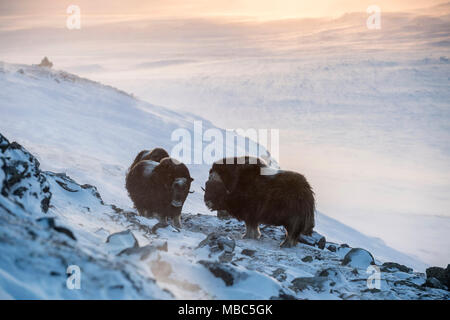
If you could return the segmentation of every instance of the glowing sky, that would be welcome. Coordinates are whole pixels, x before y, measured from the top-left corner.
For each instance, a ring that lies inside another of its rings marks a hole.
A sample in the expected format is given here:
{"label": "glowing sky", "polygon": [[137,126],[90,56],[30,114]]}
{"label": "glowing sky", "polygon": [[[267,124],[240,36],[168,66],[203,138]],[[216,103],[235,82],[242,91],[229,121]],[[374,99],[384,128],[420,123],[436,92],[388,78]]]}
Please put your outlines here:
{"label": "glowing sky", "polygon": [[304,1],[296,0],[200,0],[130,0],[126,1],[112,0],[98,0],[94,1],[88,0],[22,0],[18,1],[6,0],[0,0],[0,15],[49,14],[64,14],[67,7],[72,4],[79,5],[84,14],[142,14],[150,16],[181,16],[185,17],[194,16],[246,16],[263,19],[277,19],[291,17],[313,17],[336,16],[349,12],[364,12],[369,5],[377,5],[384,11],[406,11],[434,5],[444,2],[440,0],[329,0]]}

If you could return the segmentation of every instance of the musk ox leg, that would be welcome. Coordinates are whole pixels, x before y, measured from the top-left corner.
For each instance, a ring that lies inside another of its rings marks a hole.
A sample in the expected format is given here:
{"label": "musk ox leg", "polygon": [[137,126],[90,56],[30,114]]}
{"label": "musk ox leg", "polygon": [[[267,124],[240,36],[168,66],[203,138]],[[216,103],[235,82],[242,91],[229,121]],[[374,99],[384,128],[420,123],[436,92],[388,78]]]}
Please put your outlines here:
{"label": "musk ox leg", "polygon": [[290,248],[296,246],[298,242],[298,237],[291,236],[291,234],[287,232],[286,233],[286,237],[282,243],[280,245],[281,248]]}
{"label": "musk ox leg", "polygon": [[243,237],[245,239],[259,239],[261,235],[259,227],[259,225],[251,225],[246,223],[246,232]]}
{"label": "musk ox leg", "polygon": [[158,214],[156,214],[156,216],[159,222],[157,223],[160,223],[162,225],[168,225],[168,223],[167,216],[162,216]]}
{"label": "musk ox leg", "polygon": [[297,219],[295,219],[289,226],[285,226],[286,231],[286,235],[285,239],[280,245],[280,247],[285,248],[290,248],[296,246],[298,242],[301,232],[303,229],[303,224]]}
{"label": "musk ox leg", "polygon": [[181,214],[179,215],[174,217],[173,220],[173,225],[177,228],[181,229]]}
{"label": "musk ox leg", "polygon": [[154,234],[156,234],[156,231],[160,228],[164,228],[168,226],[167,217],[165,216],[161,216],[157,214],[155,214],[155,215],[159,221],[159,222],[155,224],[152,228],[151,232]]}

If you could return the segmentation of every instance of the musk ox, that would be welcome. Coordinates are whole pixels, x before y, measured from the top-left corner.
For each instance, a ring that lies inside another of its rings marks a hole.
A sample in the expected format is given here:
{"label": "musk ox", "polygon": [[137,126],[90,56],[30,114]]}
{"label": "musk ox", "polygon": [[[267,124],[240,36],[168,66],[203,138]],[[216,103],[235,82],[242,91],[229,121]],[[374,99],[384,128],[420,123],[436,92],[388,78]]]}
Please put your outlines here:
{"label": "musk ox", "polygon": [[246,233],[243,238],[259,239],[260,235],[259,224],[264,224],[280,226],[284,226],[286,230],[286,237],[280,247],[291,247],[296,245],[301,234],[310,235],[314,227],[314,215],[315,205],[314,194],[309,184],[303,175],[291,171],[277,170],[270,175],[262,175],[260,170],[268,170],[268,166],[263,160],[250,157],[224,159],[214,163],[209,173],[209,178],[205,186],[204,202],[210,210],[226,210],[234,217],[246,223]]}
{"label": "musk ox", "polygon": [[144,158],[131,167],[126,177],[126,188],[131,199],[139,214],[143,216],[150,217],[156,215],[163,224],[167,223],[167,218],[173,218],[173,222],[176,227],[181,227],[181,223],[180,219],[182,207],[188,195],[192,180],[188,168],[182,163],[169,157],[162,158],[159,162]]}

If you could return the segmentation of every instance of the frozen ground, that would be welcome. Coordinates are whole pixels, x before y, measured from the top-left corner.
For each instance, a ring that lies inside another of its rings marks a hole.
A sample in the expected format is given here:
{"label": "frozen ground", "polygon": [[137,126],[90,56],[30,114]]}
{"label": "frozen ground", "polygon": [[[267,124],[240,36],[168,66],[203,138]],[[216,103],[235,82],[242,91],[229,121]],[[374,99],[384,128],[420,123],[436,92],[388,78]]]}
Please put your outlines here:
{"label": "frozen ground", "polygon": [[[172,227],[156,228],[157,220],[138,217],[135,213],[104,203],[95,186],[79,184],[66,175],[40,170],[36,158],[16,143],[11,143],[0,134],[0,180],[2,192],[0,196],[0,250],[2,257],[0,261],[0,299],[27,299],[449,299],[448,290],[425,287],[426,276],[404,266],[383,264],[365,251],[334,243],[308,240],[309,245],[303,243],[289,249],[278,248],[284,233],[279,228],[263,227],[261,240],[242,240],[243,225],[233,220],[221,220],[211,215],[183,213],[182,230]],[[381,270],[380,282],[376,289],[367,285],[367,268],[370,263],[376,263]],[[77,283],[65,274],[69,267],[79,267],[81,277],[77,289],[68,289]],[[337,222],[333,222],[333,230],[355,235],[355,231]]]}

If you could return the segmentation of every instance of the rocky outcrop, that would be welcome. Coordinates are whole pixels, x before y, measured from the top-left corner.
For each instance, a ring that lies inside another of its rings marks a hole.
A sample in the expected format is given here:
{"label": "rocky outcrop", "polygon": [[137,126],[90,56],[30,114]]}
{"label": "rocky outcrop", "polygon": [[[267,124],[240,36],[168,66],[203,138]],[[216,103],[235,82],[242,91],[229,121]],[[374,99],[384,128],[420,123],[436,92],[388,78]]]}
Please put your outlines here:
{"label": "rocky outcrop", "polygon": [[10,143],[4,136],[0,134],[0,191],[2,196],[7,198],[15,204],[29,212],[47,212],[49,208],[52,195],[50,191],[50,187],[46,177],[41,171],[39,161],[19,144],[15,142]]}
{"label": "rocky outcrop", "polygon": [[426,274],[427,278],[426,285],[430,287],[442,289],[450,289],[450,263],[445,269],[440,267],[431,267],[426,270]]}

